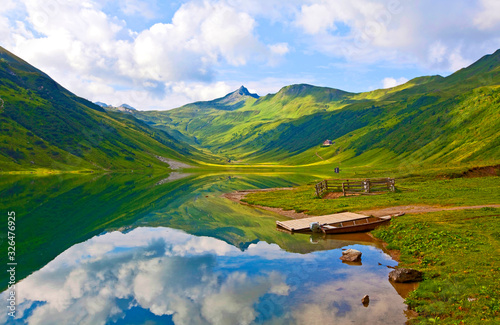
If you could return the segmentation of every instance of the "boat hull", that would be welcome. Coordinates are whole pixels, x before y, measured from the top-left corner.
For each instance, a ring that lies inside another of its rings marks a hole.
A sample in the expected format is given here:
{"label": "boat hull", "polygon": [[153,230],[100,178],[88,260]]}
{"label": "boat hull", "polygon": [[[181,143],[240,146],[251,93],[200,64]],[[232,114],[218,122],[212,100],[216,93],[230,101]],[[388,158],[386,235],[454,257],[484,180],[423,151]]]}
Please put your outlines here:
{"label": "boat hull", "polygon": [[360,225],[344,226],[343,227],[331,228],[321,227],[322,232],[326,234],[337,234],[344,233],[365,232],[370,231],[376,228],[381,225],[386,224],[391,220],[389,219],[387,220],[382,220],[371,223],[364,224]]}

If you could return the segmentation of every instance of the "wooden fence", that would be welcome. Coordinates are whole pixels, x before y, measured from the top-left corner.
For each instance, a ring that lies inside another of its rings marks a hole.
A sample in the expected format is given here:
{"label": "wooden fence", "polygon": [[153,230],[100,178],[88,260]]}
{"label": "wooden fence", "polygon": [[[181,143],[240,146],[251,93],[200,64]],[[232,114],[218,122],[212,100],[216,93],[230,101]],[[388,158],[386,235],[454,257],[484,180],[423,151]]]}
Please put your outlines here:
{"label": "wooden fence", "polygon": [[395,179],[391,178],[383,178],[379,179],[350,180],[326,179],[320,182],[315,185],[316,195],[320,198],[326,192],[333,191],[338,192],[342,192],[345,197],[347,193],[348,194],[365,194],[383,191],[395,191]]}

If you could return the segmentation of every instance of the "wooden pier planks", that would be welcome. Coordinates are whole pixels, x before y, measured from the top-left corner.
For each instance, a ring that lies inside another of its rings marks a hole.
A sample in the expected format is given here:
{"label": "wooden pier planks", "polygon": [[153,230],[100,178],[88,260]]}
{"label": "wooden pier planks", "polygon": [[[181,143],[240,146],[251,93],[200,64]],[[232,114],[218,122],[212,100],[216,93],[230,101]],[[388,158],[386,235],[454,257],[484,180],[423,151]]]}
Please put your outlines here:
{"label": "wooden pier planks", "polygon": [[344,212],[335,214],[319,216],[315,216],[308,218],[297,219],[285,221],[276,221],[277,225],[287,230],[292,232],[309,231],[310,223],[314,222],[318,222],[319,224],[343,222],[367,218],[367,216],[365,215],[349,212]]}

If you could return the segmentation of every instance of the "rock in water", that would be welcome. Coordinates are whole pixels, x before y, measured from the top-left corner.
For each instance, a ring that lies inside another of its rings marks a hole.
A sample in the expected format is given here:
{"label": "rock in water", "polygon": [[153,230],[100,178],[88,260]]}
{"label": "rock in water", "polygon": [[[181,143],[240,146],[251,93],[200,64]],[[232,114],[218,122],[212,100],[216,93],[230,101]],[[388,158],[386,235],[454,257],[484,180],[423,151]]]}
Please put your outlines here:
{"label": "rock in water", "polygon": [[362,253],[360,251],[353,249],[349,249],[347,250],[342,252],[342,256],[339,258],[343,261],[352,262],[357,262],[361,261],[361,257]]}
{"label": "rock in water", "polygon": [[422,279],[423,273],[417,270],[405,268],[399,268],[394,270],[389,273],[389,280],[400,283],[411,282],[417,282],[422,281]]}
{"label": "rock in water", "polygon": [[364,307],[368,307],[369,303],[369,297],[370,296],[366,295],[361,299],[361,301]]}

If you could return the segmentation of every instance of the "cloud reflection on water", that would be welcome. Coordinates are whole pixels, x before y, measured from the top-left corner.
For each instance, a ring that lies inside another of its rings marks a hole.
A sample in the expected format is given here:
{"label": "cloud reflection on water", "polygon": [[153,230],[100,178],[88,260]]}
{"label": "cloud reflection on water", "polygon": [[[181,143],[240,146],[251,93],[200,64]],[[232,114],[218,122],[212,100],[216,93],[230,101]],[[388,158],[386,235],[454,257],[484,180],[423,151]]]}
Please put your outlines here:
{"label": "cloud reflection on water", "polygon": [[[218,239],[192,236],[181,231],[165,228],[138,228],[126,234],[115,232],[96,237],[70,248],[50,263],[21,282],[17,286],[18,315],[28,324],[111,324],[127,316],[136,307],[149,311],[155,315],[171,315],[175,324],[217,324],[290,323],[302,324],[325,323],[388,323],[385,315],[397,315],[395,323],[404,323],[404,303],[387,281],[387,271],[373,263],[361,266],[344,265],[338,260],[339,250],[302,254],[289,253],[280,249],[278,245],[261,242],[252,245],[244,252]],[[368,262],[374,259],[383,260],[386,256],[373,247],[365,247],[363,252]],[[365,293],[373,297],[369,308],[362,307],[360,300]]]}

